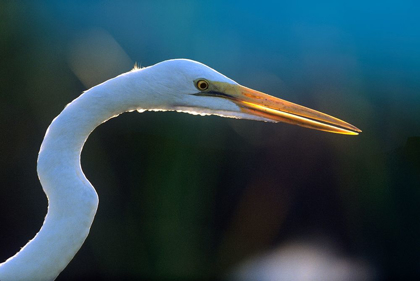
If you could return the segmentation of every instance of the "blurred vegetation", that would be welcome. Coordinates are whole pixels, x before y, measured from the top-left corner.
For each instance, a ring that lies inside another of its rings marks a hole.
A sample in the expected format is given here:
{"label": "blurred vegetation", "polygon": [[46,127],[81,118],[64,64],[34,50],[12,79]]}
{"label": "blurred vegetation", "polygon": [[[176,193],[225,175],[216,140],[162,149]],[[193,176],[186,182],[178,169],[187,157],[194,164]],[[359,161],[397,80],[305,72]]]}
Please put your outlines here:
{"label": "blurred vegetation", "polygon": [[[0,8],[0,175],[0,261],[10,257],[38,232],[46,212],[47,202],[36,175],[36,157],[46,128],[63,107],[98,79],[107,79],[131,68],[130,60],[149,65],[168,58],[186,57],[206,63],[242,84],[337,116],[361,128],[364,132],[358,137],[338,136],[281,124],[269,124],[212,117],[199,117],[171,112],[161,113],[150,112],[125,114],[100,126],[86,143],[82,159],[84,171],[99,193],[100,206],[90,234],[85,244],[58,280],[72,280],[86,278],[107,279],[211,279],[224,276],[236,265],[257,254],[274,249],[292,237],[323,234],[335,242],[346,256],[364,259],[378,272],[379,279],[417,279],[420,275],[420,207],[420,89],[419,24],[414,22],[414,7],[406,1],[395,6],[385,4],[381,7],[358,4],[311,4],[274,6],[258,5],[245,1],[240,6],[214,1],[203,6],[197,1],[164,2],[143,1],[120,4],[96,1],[56,2],[52,1],[0,1]],[[122,47],[126,64],[111,64],[114,51],[98,50],[102,45]],[[85,71],[92,80],[80,79],[80,67]],[[98,41],[85,41],[98,33]],[[101,44],[103,38],[116,43]]]}

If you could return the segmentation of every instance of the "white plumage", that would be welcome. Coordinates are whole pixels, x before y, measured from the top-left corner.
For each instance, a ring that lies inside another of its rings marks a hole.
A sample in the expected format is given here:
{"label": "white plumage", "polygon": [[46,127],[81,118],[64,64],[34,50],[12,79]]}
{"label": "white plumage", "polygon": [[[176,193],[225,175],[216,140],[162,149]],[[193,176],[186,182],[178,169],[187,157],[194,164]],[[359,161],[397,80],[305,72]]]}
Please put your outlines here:
{"label": "white plumage", "polygon": [[88,90],[68,105],[53,121],[47,131],[39,153],[38,162],[38,174],[49,203],[48,212],[41,230],[15,255],[0,265],[0,280],[54,280],[71,260],[82,245],[88,234],[98,206],[98,195],[83,173],[80,163],[80,157],[83,146],[90,133],[100,124],[124,112],[137,110],[141,112],[145,110],[174,110],[204,115],[213,114],[228,117],[275,122],[282,121],[326,131],[355,135],[360,131],[355,127],[338,119],[264,94],[244,87],[214,70],[200,63],[189,60],[180,59],[166,61],[147,68],[137,69],[109,80]]}

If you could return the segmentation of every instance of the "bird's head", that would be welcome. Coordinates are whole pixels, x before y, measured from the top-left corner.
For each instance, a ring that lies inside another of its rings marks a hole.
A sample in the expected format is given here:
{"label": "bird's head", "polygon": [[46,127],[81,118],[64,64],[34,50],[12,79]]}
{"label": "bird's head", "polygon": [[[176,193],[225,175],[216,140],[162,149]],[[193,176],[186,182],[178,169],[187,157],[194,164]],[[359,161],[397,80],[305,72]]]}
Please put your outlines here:
{"label": "bird's head", "polygon": [[153,78],[154,91],[165,97],[166,105],[161,109],[181,111],[201,115],[217,115],[225,117],[272,122],[284,122],[318,130],[341,134],[356,135],[362,131],[356,127],[332,116],[292,103],[240,85],[234,81],[211,68],[198,62],[183,59],[165,61],[141,70]]}

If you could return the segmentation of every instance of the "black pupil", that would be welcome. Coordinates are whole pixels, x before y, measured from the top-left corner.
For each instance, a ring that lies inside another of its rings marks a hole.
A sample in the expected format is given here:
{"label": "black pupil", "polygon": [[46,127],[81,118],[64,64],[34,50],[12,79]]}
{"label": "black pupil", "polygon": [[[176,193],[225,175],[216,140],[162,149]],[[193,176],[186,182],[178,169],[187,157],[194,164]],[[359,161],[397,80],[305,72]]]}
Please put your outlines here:
{"label": "black pupil", "polygon": [[199,88],[202,89],[206,89],[207,87],[207,83],[203,81],[202,80],[199,84]]}

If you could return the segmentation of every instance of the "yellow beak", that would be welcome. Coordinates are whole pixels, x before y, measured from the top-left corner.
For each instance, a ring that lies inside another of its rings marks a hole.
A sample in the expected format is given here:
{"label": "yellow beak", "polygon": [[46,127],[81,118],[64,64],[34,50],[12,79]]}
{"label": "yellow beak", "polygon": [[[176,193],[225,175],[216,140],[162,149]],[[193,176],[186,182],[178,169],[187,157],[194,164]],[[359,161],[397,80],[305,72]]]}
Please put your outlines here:
{"label": "yellow beak", "polygon": [[339,119],[315,110],[290,102],[251,89],[243,86],[220,82],[216,82],[212,81],[212,91],[226,94],[224,97],[229,99],[238,105],[244,113],[250,114],[269,119],[276,122],[280,121],[305,127],[318,130],[334,133],[350,135],[357,135],[362,131],[356,127],[346,122]]}

